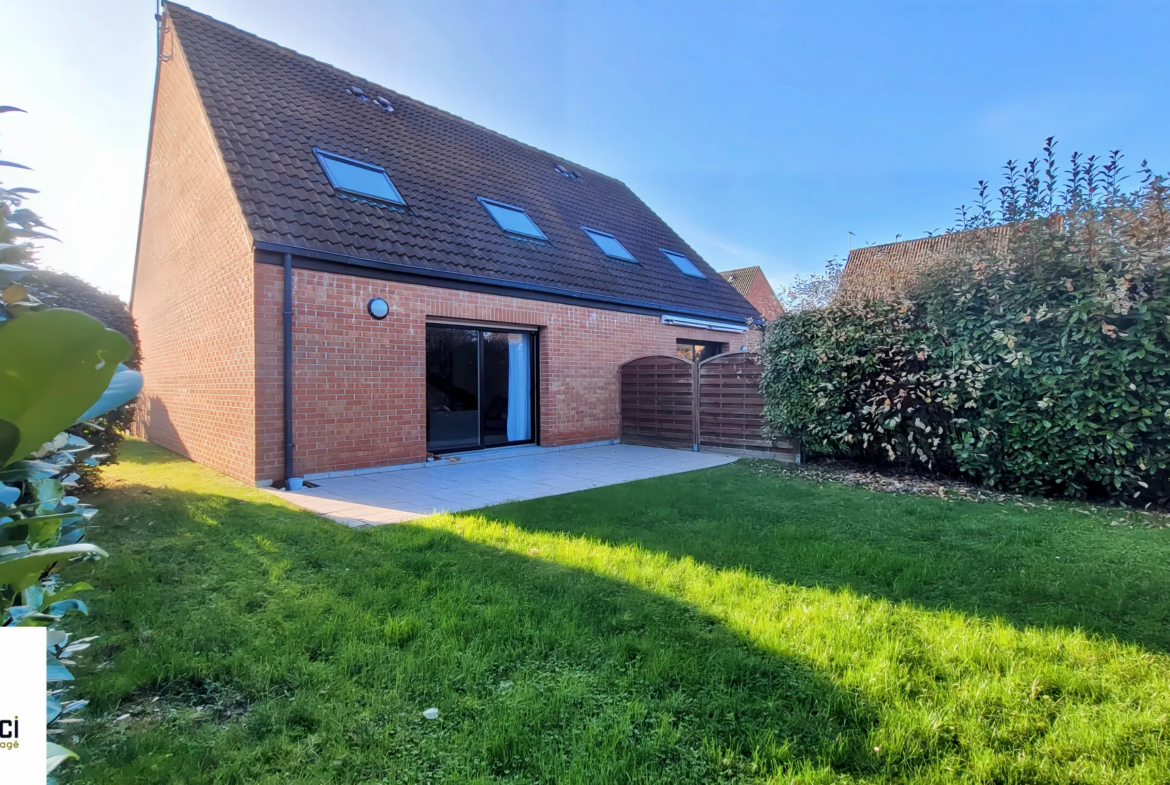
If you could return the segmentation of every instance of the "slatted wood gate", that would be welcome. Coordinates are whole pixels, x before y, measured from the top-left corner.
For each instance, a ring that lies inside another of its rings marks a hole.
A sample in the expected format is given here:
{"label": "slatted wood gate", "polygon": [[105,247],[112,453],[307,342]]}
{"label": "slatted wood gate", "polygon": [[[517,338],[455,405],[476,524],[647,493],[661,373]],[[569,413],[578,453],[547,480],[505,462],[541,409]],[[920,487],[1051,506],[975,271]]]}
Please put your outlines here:
{"label": "slatted wood gate", "polygon": [[695,409],[694,393],[695,385],[694,363],[681,358],[662,355],[639,358],[621,366],[621,438],[623,443],[690,449],[694,445]]}
{"label": "slatted wood gate", "polygon": [[678,357],[656,355],[633,360],[621,366],[621,440],[626,443],[720,452],[739,455],[799,461],[799,446],[795,439],[770,439],[763,435],[763,396],[759,388],[763,367],[758,353],[736,352],[716,356],[697,364]]}

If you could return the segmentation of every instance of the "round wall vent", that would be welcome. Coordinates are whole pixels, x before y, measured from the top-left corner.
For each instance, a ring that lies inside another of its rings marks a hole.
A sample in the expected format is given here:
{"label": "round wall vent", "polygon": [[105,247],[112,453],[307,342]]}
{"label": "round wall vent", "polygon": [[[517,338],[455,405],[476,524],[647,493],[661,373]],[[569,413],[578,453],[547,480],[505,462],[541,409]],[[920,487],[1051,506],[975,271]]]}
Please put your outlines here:
{"label": "round wall vent", "polygon": [[367,308],[368,312],[371,317],[377,320],[383,320],[388,316],[390,308],[387,302],[381,298],[373,298],[368,301]]}

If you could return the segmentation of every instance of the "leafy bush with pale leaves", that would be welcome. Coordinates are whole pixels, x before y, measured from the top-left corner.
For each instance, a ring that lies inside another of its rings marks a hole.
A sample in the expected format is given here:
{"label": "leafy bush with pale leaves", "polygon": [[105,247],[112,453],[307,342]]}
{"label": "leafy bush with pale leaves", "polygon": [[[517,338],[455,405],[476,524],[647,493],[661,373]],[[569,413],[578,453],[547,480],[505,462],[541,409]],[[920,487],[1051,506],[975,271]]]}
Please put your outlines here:
{"label": "leafy bush with pale leaves", "polygon": [[1058,184],[1051,139],[1043,157],[1021,167],[1010,161],[995,210],[984,182],[974,209],[960,208],[960,240],[930,262],[900,302],[842,302],[774,322],[765,343],[767,414],[775,430],[803,435],[806,451],[961,473],[990,486],[1020,492],[1119,500],[1131,504],[1167,504],[1170,469],[1170,193],[1165,180],[1142,167],[1139,187],[1124,191],[1119,152],[1104,162],[1074,154],[1065,184]]}

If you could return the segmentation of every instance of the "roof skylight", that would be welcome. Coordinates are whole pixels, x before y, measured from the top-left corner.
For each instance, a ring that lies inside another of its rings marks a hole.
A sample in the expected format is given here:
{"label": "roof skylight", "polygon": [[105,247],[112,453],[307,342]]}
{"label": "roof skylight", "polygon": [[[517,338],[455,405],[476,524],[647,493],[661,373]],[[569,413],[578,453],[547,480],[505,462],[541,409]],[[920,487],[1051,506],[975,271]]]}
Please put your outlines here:
{"label": "roof skylight", "polygon": [[706,275],[686,257],[681,254],[664,249],[660,249],[665,256],[673,262],[680,271],[689,276],[706,279]]}
{"label": "roof skylight", "polygon": [[618,241],[614,235],[608,233],[582,226],[581,228],[608,257],[631,262],[637,262],[630,252]]}
{"label": "roof skylight", "polygon": [[336,191],[392,204],[405,205],[404,200],[382,167],[313,148],[324,171]]}
{"label": "roof skylight", "polygon": [[478,200],[484,208],[502,230],[507,233],[544,240],[548,239],[527,214],[523,208],[479,197]]}

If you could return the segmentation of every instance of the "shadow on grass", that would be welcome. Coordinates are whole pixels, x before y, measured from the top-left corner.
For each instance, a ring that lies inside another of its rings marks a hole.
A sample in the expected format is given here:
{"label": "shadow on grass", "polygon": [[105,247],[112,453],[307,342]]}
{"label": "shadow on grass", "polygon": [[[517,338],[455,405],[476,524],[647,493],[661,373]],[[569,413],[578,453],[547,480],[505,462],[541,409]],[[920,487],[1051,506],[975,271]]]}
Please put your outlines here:
{"label": "shadow on grass", "polygon": [[[991,553],[968,540],[1001,530],[1028,554],[1083,536],[1076,569],[1089,557],[1119,558],[1098,533],[1063,511],[1036,522],[1010,510],[977,509],[777,481],[738,466],[494,509],[488,515],[445,515],[373,530],[349,531],[183,460],[157,464],[146,445],[133,444],[101,503],[105,522],[97,537],[114,558],[77,570],[101,588],[79,633],[104,636],[78,686],[97,712],[127,720],[88,726],[76,782],[188,782],[292,783],[409,781],[710,782],[715,780],[824,782],[1162,782],[1170,760],[1164,741],[1169,658],[1050,625],[1047,630],[946,610],[939,577],[908,568],[941,552],[945,573],[956,574],[957,552]],[[854,587],[877,583],[904,600],[862,596]],[[440,709],[440,720],[422,718],[428,707]]]}
{"label": "shadow on grass", "polygon": [[489,508],[485,514],[533,532],[553,532],[597,539],[603,543],[630,544],[678,558],[688,557],[720,569],[746,569],[788,585],[841,589],[929,609],[945,609],[1003,619],[1021,627],[1081,629],[1167,653],[1170,645],[1170,530],[1120,530],[1108,527],[1109,511],[1087,516],[1066,504],[1053,503],[1051,510],[884,494],[831,484],[819,485],[778,475],[772,466],[743,461],[729,466]]}
{"label": "shadow on grass", "polygon": [[[207,781],[240,782],[358,782],[439,779],[482,781],[499,777],[565,782],[710,782],[725,776],[762,777],[779,771],[864,774],[882,768],[867,739],[877,716],[856,692],[840,688],[798,658],[775,655],[686,602],[540,556],[473,541],[453,530],[456,519],[354,532],[235,485],[237,497],[183,491],[187,461],[132,455],[139,468],[162,469],[166,487],[121,484],[102,498],[104,525],[97,538],[113,558],[77,569],[98,586],[84,632],[103,636],[97,651],[78,686],[97,712],[133,714],[118,726],[91,732],[82,745],[86,763],[74,782]],[[248,707],[242,715],[221,723],[215,711],[192,705],[161,713],[150,708],[154,696],[173,708],[179,700],[212,703],[218,693]],[[434,723],[421,718],[429,706],[442,712]]]}

